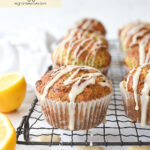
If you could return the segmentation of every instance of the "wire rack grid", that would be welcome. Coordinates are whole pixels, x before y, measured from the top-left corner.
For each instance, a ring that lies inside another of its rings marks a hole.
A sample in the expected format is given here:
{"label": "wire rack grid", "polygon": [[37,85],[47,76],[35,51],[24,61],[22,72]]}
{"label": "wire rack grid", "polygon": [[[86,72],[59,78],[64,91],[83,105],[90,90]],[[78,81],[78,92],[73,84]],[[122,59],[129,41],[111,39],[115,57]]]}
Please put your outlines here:
{"label": "wire rack grid", "polygon": [[[46,145],[50,146],[55,145],[71,146],[75,146],[79,145],[84,146],[92,145],[97,146],[116,146],[139,145],[150,145],[150,127],[141,127],[140,124],[131,122],[126,116],[124,110],[121,93],[120,94],[119,84],[123,79],[127,72],[122,60],[123,60],[123,56],[121,51],[119,48],[119,44],[117,40],[110,41],[110,48],[111,46],[110,52],[112,56],[112,63],[108,75],[109,79],[112,81],[114,89],[114,94],[111,101],[107,112],[106,119],[106,123],[101,124],[95,128],[85,131],[70,131],[62,130],[49,126],[45,120],[43,115],[39,104],[37,99],[35,99],[29,111],[28,115],[24,116],[21,122],[19,127],[17,129],[17,143],[27,145]],[[47,135],[52,137],[49,142],[42,142],[38,141],[38,137],[42,135]],[[53,142],[53,138],[55,135],[59,136],[62,140],[59,142]],[[52,66],[47,69],[52,69]]]}

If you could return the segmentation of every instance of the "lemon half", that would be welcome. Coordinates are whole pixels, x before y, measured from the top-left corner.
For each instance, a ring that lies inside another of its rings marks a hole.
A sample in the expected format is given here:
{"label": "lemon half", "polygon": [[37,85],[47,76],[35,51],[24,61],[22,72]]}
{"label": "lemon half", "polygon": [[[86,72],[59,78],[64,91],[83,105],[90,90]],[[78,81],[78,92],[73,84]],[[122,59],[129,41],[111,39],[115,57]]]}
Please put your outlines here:
{"label": "lemon half", "polygon": [[15,110],[20,107],[25,97],[26,89],[26,82],[24,76],[21,72],[11,72],[13,73],[8,73],[0,76],[0,112],[4,112],[7,113]]}
{"label": "lemon half", "polygon": [[16,133],[14,128],[9,120],[6,116],[1,113],[0,114],[0,150],[15,150],[16,140]]}

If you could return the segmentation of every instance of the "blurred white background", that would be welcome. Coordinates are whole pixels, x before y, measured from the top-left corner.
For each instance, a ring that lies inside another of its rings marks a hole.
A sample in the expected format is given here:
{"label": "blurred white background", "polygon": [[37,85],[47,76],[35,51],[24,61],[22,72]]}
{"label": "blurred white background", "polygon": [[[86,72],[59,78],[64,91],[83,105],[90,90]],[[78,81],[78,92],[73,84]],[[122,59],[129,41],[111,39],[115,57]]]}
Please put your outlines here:
{"label": "blurred white background", "polygon": [[8,32],[6,33],[14,32],[22,30],[25,30],[31,27],[46,27],[50,29],[57,37],[61,36],[74,22],[80,18],[85,17],[94,17],[102,21],[105,25],[108,31],[108,37],[111,38],[116,38],[117,36],[117,32],[118,28],[128,22],[136,20],[150,21],[149,19],[150,17],[150,0],[62,0],[62,8],[37,9],[20,9],[22,8],[14,9],[0,9],[0,32]]}

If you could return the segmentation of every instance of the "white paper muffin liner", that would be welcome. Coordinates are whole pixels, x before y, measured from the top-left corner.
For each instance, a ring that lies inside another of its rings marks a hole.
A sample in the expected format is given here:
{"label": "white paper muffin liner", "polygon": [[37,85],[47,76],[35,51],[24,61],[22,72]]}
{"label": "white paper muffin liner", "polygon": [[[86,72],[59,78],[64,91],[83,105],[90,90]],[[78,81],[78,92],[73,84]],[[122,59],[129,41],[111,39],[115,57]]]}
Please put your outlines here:
{"label": "white paper muffin liner", "polygon": [[43,114],[44,114],[45,118],[50,125],[54,127],[63,129],[68,130],[84,130],[89,129],[95,127],[101,123],[105,117],[109,103],[111,99],[112,95],[112,93],[110,93],[110,94],[100,99],[94,100],[87,102],[74,103],[68,102],[61,102],[48,99],[47,98],[42,101],[41,99],[41,95],[37,94],[37,96],[41,106]]}
{"label": "white paper muffin liner", "polygon": [[[136,105],[134,95],[133,93],[129,92],[122,86],[122,81],[120,84],[120,88],[123,99],[124,106],[127,117],[131,119],[134,123],[135,122],[141,123],[142,126],[145,126],[145,122],[140,121],[142,120],[142,111],[143,111],[145,110],[142,110],[141,99],[141,97],[138,93],[137,98],[139,109],[137,110],[135,110]],[[149,104],[146,111],[147,111],[146,116],[145,114],[146,119],[145,117],[146,121],[146,124],[150,125],[150,101]]]}

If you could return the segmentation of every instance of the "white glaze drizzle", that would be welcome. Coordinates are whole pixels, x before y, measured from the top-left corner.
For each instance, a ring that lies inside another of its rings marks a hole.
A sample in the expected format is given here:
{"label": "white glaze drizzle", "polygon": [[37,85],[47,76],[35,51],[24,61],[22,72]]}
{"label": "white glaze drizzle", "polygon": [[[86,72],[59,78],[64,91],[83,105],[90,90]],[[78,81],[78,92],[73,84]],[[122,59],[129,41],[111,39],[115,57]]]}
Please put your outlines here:
{"label": "white glaze drizzle", "polygon": [[122,29],[120,37],[122,42],[123,40],[124,42],[124,39],[129,30],[135,26],[139,24],[139,22],[134,23],[130,24],[129,24]]}
{"label": "white glaze drizzle", "polygon": [[93,146],[93,142],[91,140],[90,142],[90,146],[92,147]]}
{"label": "white glaze drizzle", "polygon": [[45,98],[50,87],[62,76],[76,68],[78,67],[76,66],[72,67],[68,67],[63,70],[62,70],[56,75],[54,79],[49,82],[45,87],[42,97],[42,100],[45,100]]}
{"label": "white glaze drizzle", "polygon": [[53,138],[52,135],[43,135],[38,137],[38,141],[43,142],[50,142],[52,139],[52,142],[60,142],[61,140],[61,138],[57,135],[53,135]]}
{"label": "white glaze drizzle", "polygon": [[[82,46],[88,41],[89,41],[89,37],[88,39],[83,40],[76,48],[74,52],[74,58],[77,58],[77,61],[78,59],[77,54],[79,50],[81,47]],[[72,48],[72,46],[68,51],[67,49],[68,54],[69,54]],[[87,50],[88,49],[84,49],[90,47],[88,46],[83,49],[83,50]],[[76,61],[74,60],[73,64],[75,64]],[[68,56],[66,60],[68,61]],[[68,63],[67,61],[66,66]]]}
{"label": "white glaze drizzle", "polygon": [[132,26],[128,26],[126,27],[121,31],[121,35],[120,36],[121,40],[124,40],[124,38],[127,32],[131,27]]}
{"label": "white glaze drizzle", "polygon": [[64,85],[67,85],[72,83],[74,81],[72,79],[75,77],[80,70],[81,69],[77,69],[68,79],[64,81]]}
{"label": "white glaze drizzle", "polygon": [[83,51],[84,52],[91,46],[94,41],[93,41],[89,42],[89,43],[85,48],[81,50],[77,56],[77,61],[78,59],[81,55],[82,53],[83,55]]}
{"label": "white glaze drizzle", "polygon": [[134,75],[133,78],[133,89],[134,95],[136,106],[135,105],[135,110],[138,110],[139,109],[138,102],[137,90],[139,79],[140,74],[142,69],[142,66],[141,65],[138,69],[137,67],[137,70]]}
{"label": "white glaze drizzle", "polygon": [[75,101],[76,96],[83,92],[85,88],[86,87],[91,84],[95,84],[95,79],[97,78],[94,77],[90,77],[92,78],[84,82],[79,85],[80,81],[81,80],[77,80],[77,83],[76,81],[74,85],[73,85],[71,90],[69,94],[70,101],[73,102]]}
{"label": "white glaze drizzle", "polygon": [[[85,20],[81,20],[77,22],[75,23],[77,24],[74,24],[73,28],[79,28],[80,26],[81,29],[88,30],[92,30],[94,25],[96,25],[100,22],[95,19],[83,19]],[[94,32],[101,33],[101,31],[100,31],[96,31]]]}
{"label": "white glaze drizzle", "polygon": [[[127,28],[125,28],[121,35],[121,37],[125,36],[126,31],[127,32],[127,36],[125,40],[123,41],[124,43],[124,45],[126,45],[130,37],[133,35],[132,41],[130,45],[131,46],[136,43],[138,37],[143,36],[144,36],[144,34],[148,31],[146,30],[141,30],[141,29],[145,27],[145,26],[144,22],[143,24],[140,23],[136,25],[131,27],[130,26]],[[145,48],[147,44],[150,39],[150,34],[147,34],[139,43],[139,57],[140,65],[141,65],[148,62],[148,61],[150,57],[150,52],[149,52],[150,50],[148,50],[147,58],[145,55]],[[140,29],[141,31],[139,31]]]}
{"label": "white glaze drizzle", "polygon": [[82,24],[82,29],[91,29],[92,25],[91,21],[92,23],[92,20],[91,19],[87,19],[83,25]]}
{"label": "white glaze drizzle", "polygon": [[[101,38],[102,38],[101,36],[96,40],[93,38],[97,35],[94,33],[90,33],[90,35],[88,38],[88,31],[84,31],[76,29],[72,29],[68,37],[61,42],[58,46],[60,48],[60,52],[57,52],[57,50],[55,50],[54,55],[54,61],[55,65],[59,54],[60,63],[62,66],[63,62],[63,54],[64,48],[67,42],[69,42],[69,45],[68,45],[66,58],[65,65],[68,65],[69,56],[72,50],[77,43],[79,43],[74,50],[73,54],[74,58],[74,60],[72,64],[75,65],[76,62],[78,62],[78,60],[82,53],[86,51],[88,52],[86,59],[87,60],[92,51],[93,57],[92,64],[94,64],[96,54],[97,50],[97,48],[101,46],[105,47]],[[82,51],[79,51],[82,45],[83,46],[88,40],[89,42],[86,47],[80,50]],[[87,51],[89,47],[91,47],[91,51]]]}
{"label": "white glaze drizzle", "polygon": [[131,75],[135,68],[133,68],[130,72],[128,76],[127,75],[126,85],[126,86],[125,86],[128,91],[128,85],[127,87],[129,80]]}
{"label": "white glaze drizzle", "polygon": [[141,115],[141,125],[144,126],[145,126],[146,122],[146,118],[147,114],[146,115],[147,111],[147,107],[149,102],[150,96],[149,98],[150,84],[150,69],[145,79],[144,84],[144,89],[143,87],[141,94],[142,92],[141,101],[141,108],[142,106],[141,110],[142,108]]}
{"label": "white glaze drizzle", "polygon": [[145,63],[148,63],[150,58],[150,49],[149,47],[148,52],[146,58]]}
{"label": "white glaze drizzle", "polygon": [[[64,80],[64,85],[66,85],[74,83],[70,92],[69,95],[70,102],[74,102],[76,98],[76,96],[83,92],[85,88],[86,87],[91,84],[95,84],[96,76],[98,76],[103,75],[99,72],[100,73],[95,72],[97,73],[88,73],[84,74],[79,77],[74,78],[80,70],[81,69],[77,69],[65,82]],[[80,83],[82,79],[85,80],[84,82],[80,84]],[[104,86],[104,83],[103,84]],[[106,84],[105,85],[106,87]],[[108,87],[108,84],[107,85]]]}
{"label": "white glaze drizzle", "polygon": [[75,122],[74,124],[75,120],[75,103],[74,102],[70,102],[69,105],[69,123],[68,127],[70,130],[74,130],[74,126]]}
{"label": "white glaze drizzle", "polygon": [[[140,41],[139,46],[139,53],[140,61],[140,65],[144,64],[146,62],[144,61],[148,59],[147,57],[145,60],[145,50],[146,46],[150,39],[150,34],[148,34]],[[148,54],[147,56],[149,56]]]}
{"label": "white glaze drizzle", "polygon": [[[77,28],[77,27],[81,26],[82,29],[87,30],[92,30],[94,25],[94,24],[98,24],[98,21],[94,19],[88,19],[84,20],[84,22],[83,24],[83,20],[79,21],[75,24],[73,28]],[[101,31],[97,31],[100,32],[101,34]]]}
{"label": "white glaze drizzle", "polygon": [[99,82],[98,84],[102,86],[106,86],[109,87],[110,85],[110,83],[106,82]]}
{"label": "white glaze drizzle", "polygon": [[[57,75],[46,85],[42,97],[41,95],[41,100],[44,101],[48,92],[49,88],[60,78],[67,73],[76,69],[69,78],[64,81],[64,85],[66,85],[73,84],[71,89],[69,93],[70,104],[69,105],[69,123],[68,127],[71,131],[72,130],[74,129],[74,125],[75,117],[74,119],[75,111],[75,100],[78,95],[84,91],[84,90],[88,85],[95,84],[96,78],[96,77],[101,75],[103,74],[99,71],[97,69],[86,66],[67,66],[65,69],[58,71]],[[87,73],[80,75],[82,76],[76,77],[80,70],[89,70],[87,69],[92,69],[98,72],[91,73]],[[107,86],[111,88],[110,84],[106,81],[108,80],[102,76],[104,79],[103,81],[98,83],[99,84],[102,86]]]}
{"label": "white glaze drizzle", "polygon": [[126,39],[124,39],[124,44],[125,46],[132,35],[133,35],[143,28],[144,28],[145,24],[136,24],[138,25],[134,26],[128,30]]}
{"label": "white glaze drizzle", "polygon": [[130,46],[134,45],[137,41],[138,38],[144,36],[144,34],[148,31],[146,30],[141,30],[141,31],[136,33],[132,38],[132,42],[131,42]]}
{"label": "white glaze drizzle", "polygon": [[92,66],[94,66],[94,63],[97,51],[100,46],[99,46],[101,43],[101,41],[98,41],[94,43],[87,55],[85,59],[85,64],[87,65],[88,64],[88,60],[91,53],[94,55],[93,58],[92,62]]}
{"label": "white glaze drizzle", "polygon": [[[141,92],[140,98],[141,100],[141,125],[144,126],[145,126],[146,122],[146,116],[147,118],[146,112],[147,114],[147,109],[150,97],[149,98],[150,84],[150,69],[148,73],[149,74],[147,74],[144,82],[144,86]],[[144,64],[139,67],[137,69],[133,76],[133,87],[134,97],[136,104],[135,110],[138,110],[139,109],[138,102],[138,96],[137,91],[139,79],[142,69],[142,68],[146,66],[148,64]],[[134,70],[135,69],[133,69],[128,76],[128,78],[130,78],[129,76],[131,75]],[[126,82],[126,88],[127,90],[127,85],[129,81],[128,79]]]}

